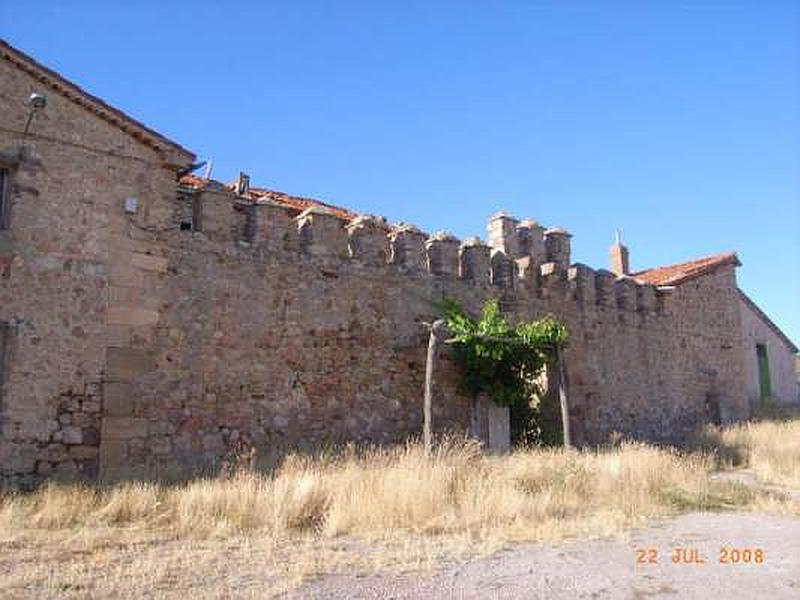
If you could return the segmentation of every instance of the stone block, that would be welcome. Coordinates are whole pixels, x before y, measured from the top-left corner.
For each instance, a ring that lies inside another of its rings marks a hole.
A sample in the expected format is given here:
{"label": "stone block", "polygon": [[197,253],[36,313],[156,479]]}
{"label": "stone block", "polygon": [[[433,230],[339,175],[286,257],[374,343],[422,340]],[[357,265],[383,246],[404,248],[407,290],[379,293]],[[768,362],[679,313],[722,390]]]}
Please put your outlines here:
{"label": "stone block", "polygon": [[107,310],[107,321],[109,325],[147,326],[156,324],[159,319],[159,313],[155,311],[138,308],[126,308],[114,307]]}
{"label": "stone block", "polygon": [[131,348],[113,347],[107,349],[107,353],[106,376],[109,381],[127,381],[153,371],[156,366],[155,361],[148,351]]}
{"label": "stone block", "polygon": [[517,276],[520,283],[529,290],[534,291],[537,289],[539,281],[539,265],[532,256],[524,256],[514,260],[516,266]]}
{"label": "stone block", "polygon": [[98,447],[94,446],[82,446],[74,446],[69,449],[69,454],[73,459],[78,460],[86,460],[94,458],[99,455],[99,451]]}
{"label": "stone block", "polygon": [[116,264],[111,264],[109,271],[109,284],[119,286],[144,287],[144,278],[145,272],[130,265]]}
{"label": "stone block", "polygon": [[139,287],[112,285],[108,289],[108,305],[114,307],[114,306],[125,307],[139,306],[143,300],[143,289]]}
{"label": "stone block", "polygon": [[585,265],[580,263],[576,263],[571,266],[568,271],[568,280],[578,301],[586,305],[593,305],[595,301],[595,289],[596,287],[594,270]]}
{"label": "stone block", "polygon": [[349,246],[350,256],[367,264],[378,265],[387,264],[389,256],[389,239],[385,223],[373,217],[367,216],[361,216],[352,221],[347,227],[349,238]]}
{"label": "stone block", "polygon": [[547,261],[547,256],[544,236],[545,228],[532,219],[527,219],[520,222],[517,227],[517,233],[519,256],[518,258],[528,258],[531,264],[539,265]]}
{"label": "stone block", "polygon": [[346,257],[349,253],[347,232],[344,227],[344,222],[329,208],[322,206],[312,206],[304,211],[296,218],[301,250],[315,256]]}
{"label": "stone block", "polygon": [[96,413],[100,412],[101,406],[99,401],[95,400],[84,400],[82,403],[82,410],[87,413]]}
{"label": "stone block", "polygon": [[389,234],[391,255],[389,263],[412,270],[422,270],[427,268],[427,259],[425,245],[426,235],[414,226],[407,224],[402,224],[395,227]]}
{"label": "stone block", "polygon": [[155,455],[169,455],[172,451],[172,445],[170,437],[158,437],[150,440],[148,445],[151,453]]}
{"label": "stone block", "polygon": [[615,286],[616,276],[608,270],[600,269],[595,272],[595,291],[596,303],[601,306],[611,307],[616,305]]}
{"label": "stone block", "polygon": [[637,285],[634,280],[628,277],[621,277],[616,280],[615,285],[616,298],[618,307],[624,310],[634,311],[637,307]]}
{"label": "stone block", "polygon": [[516,264],[504,251],[500,250],[494,249],[490,260],[491,264],[491,283],[496,286],[503,288],[511,289],[515,287],[516,279]]}
{"label": "stone block", "polygon": [[167,272],[168,262],[166,258],[134,252],[131,257],[131,265],[140,269],[154,272],[163,273]]}
{"label": "stone block", "polygon": [[562,269],[566,270],[569,266],[571,259],[571,245],[570,240],[572,236],[566,230],[559,228],[551,228],[544,232],[546,254],[547,256],[547,261],[557,263]]}
{"label": "stone block", "polygon": [[133,413],[134,402],[133,385],[129,383],[119,382],[105,382],[103,388],[103,393],[104,413],[108,416],[131,416]]}
{"label": "stone block", "polygon": [[79,445],[83,442],[82,432],[79,427],[71,426],[67,426],[62,429],[62,439],[65,444],[70,445]]}
{"label": "stone block", "polygon": [[458,239],[446,232],[437,232],[426,241],[426,247],[428,258],[428,269],[432,274],[439,275],[448,275],[457,276],[459,272],[459,251],[460,243]]}
{"label": "stone block", "polygon": [[51,475],[53,470],[52,467],[52,463],[47,461],[37,461],[35,470],[37,474],[41,476],[46,477]]}
{"label": "stone block", "polygon": [[127,459],[127,442],[124,440],[104,439],[101,442],[99,451],[102,469],[113,467],[117,467],[124,464]]}
{"label": "stone block", "polygon": [[519,254],[519,244],[517,228],[518,220],[502,211],[491,216],[487,225],[488,242],[492,249],[501,251],[511,258],[516,258]]}
{"label": "stone block", "polygon": [[88,445],[98,445],[100,440],[99,434],[99,430],[95,427],[86,427],[82,431],[83,444]]}
{"label": "stone block", "polygon": [[637,303],[639,311],[648,312],[653,312],[657,310],[656,287],[649,284],[641,284],[637,286]]}
{"label": "stone block", "polygon": [[131,345],[132,335],[133,330],[131,326],[125,325],[107,325],[105,329],[105,342],[107,347],[126,347]]}
{"label": "stone block", "polygon": [[130,417],[115,417],[107,416],[103,420],[101,435],[104,444],[106,440],[125,440],[147,436],[147,419]]}
{"label": "stone block", "polygon": [[461,278],[479,284],[489,284],[491,275],[490,258],[491,248],[487,245],[483,244],[479,238],[473,238],[465,242],[460,251],[460,274]]}
{"label": "stone block", "polygon": [[294,237],[297,233],[292,231],[291,217],[287,207],[271,200],[262,199],[250,208],[254,225],[252,235],[252,243],[273,252],[284,250],[290,245],[290,237]]}

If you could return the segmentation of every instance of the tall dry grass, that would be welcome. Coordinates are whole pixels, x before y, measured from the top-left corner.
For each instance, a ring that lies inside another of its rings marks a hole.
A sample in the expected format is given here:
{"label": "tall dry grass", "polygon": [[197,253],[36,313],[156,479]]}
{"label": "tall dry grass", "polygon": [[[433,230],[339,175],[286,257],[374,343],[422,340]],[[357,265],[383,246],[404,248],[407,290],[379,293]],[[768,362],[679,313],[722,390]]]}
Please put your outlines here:
{"label": "tall dry grass", "polygon": [[[551,539],[587,532],[611,532],[654,516],[690,509],[716,509],[745,504],[752,499],[746,490],[710,482],[708,475],[714,464],[710,457],[632,444],[606,451],[523,450],[502,457],[484,456],[474,442],[453,439],[442,442],[429,458],[418,444],[311,458],[292,455],[271,475],[242,470],[226,477],[198,480],[182,485],[127,483],[105,488],[51,484],[30,495],[9,495],[0,500],[0,539],[32,531],[68,530],[88,535],[93,531],[121,530],[157,533],[174,538],[214,538],[236,534],[257,534],[278,540],[309,533],[321,537],[354,536],[372,540],[392,538],[402,534],[463,535],[476,539],[528,540]],[[758,445],[770,442],[769,431],[758,438]]]}
{"label": "tall dry grass", "polygon": [[786,419],[774,421],[747,422],[724,428],[708,428],[702,434],[699,440],[700,448],[716,457],[723,468],[748,467],[761,481],[800,488],[800,418]]}
{"label": "tall dry grass", "polygon": [[798,504],[732,481],[714,481],[710,476],[718,463],[721,450],[743,457],[770,478],[783,477],[790,481],[797,475],[797,434],[800,423],[745,425],[710,433],[704,443],[715,452],[687,453],[632,443],[599,451],[521,450],[506,456],[485,456],[473,441],[444,439],[430,457],[416,444],[387,449],[355,450],[315,457],[289,456],[275,472],[266,475],[246,468],[215,478],[196,480],[180,485],[129,482],[109,487],[51,484],[32,493],[0,495],[0,597],[72,598],[164,596],[226,597],[230,589],[248,589],[254,598],[281,594],[313,574],[340,570],[433,569],[441,557],[455,558],[489,553],[511,542],[546,540],[611,534],[654,517],[689,510],[753,509],[800,514]]}

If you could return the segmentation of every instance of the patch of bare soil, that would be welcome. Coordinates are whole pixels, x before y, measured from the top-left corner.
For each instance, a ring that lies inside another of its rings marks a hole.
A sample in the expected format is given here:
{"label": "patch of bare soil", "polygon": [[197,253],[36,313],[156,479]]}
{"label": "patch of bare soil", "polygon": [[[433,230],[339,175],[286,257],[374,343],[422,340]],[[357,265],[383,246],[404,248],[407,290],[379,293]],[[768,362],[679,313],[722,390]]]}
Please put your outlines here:
{"label": "patch of bare soil", "polygon": [[422,577],[418,574],[367,576],[342,575],[323,577],[290,594],[291,598],[330,599],[372,598],[377,599],[530,599],[621,598],[635,600],[650,598],[767,598],[775,600],[800,598],[800,519],[739,513],[692,513],[629,532],[613,539],[577,542],[555,545],[536,544],[515,547],[485,558],[448,566],[433,576]]}

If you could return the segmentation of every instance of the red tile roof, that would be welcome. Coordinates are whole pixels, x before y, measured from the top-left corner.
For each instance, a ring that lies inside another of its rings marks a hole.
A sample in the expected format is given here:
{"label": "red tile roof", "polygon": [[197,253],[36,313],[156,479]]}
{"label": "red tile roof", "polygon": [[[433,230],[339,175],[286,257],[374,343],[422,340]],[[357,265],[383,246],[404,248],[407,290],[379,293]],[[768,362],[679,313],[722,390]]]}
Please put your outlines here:
{"label": "red tile roof", "polygon": [[741,264],[734,252],[728,252],[681,263],[644,270],[636,273],[631,273],[630,276],[641,282],[661,286],[674,286],[707,274],[724,265],[740,266]]}
{"label": "red tile roof", "polygon": [[185,174],[180,177],[179,182],[182,186],[188,187],[194,189],[200,190],[205,188],[209,184],[211,180],[207,178],[197,176],[193,174],[189,173],[190,174]]}
{"label": "red tile roof", "polygon": [[[330,209],[333,214],[342,220],[350,221],[359,216],[353,211],[315,199],[295,196],[268,189],[251,186],[247,195],[243,197],[255,202],[262,200],[269,200],[288,207],[291,216],[296,216],[308,208],[314,206],[320,206]],[[180,178],[180,185],[194,189],[204,189],[215,185],[231,192],[236,189],[236,183],[224,184],[188,173]]]}
{"label": "red tile roof", "polygon": [[57,93],[78,105],[83,107],[136,139],[141,143],[161,152],[172,151],[172,159],[180,166],[189,165],[195,158],[195,154],[118,109],[111,106],[54,71],[44,66],[28,55],[0,38],[0,58],[7,60],[17,67]]}
{"label": "red tile roof", "polygon": [[333,214],[342,220],[351,221],[358,215],[350,210],[315,199],[288,195],[282,192],[261,188],[250,187],[250,197],[256,201],[266,199],[289,207],[290,212],[298,214],[310,207],[315,206],[322,206],[330,209]]}

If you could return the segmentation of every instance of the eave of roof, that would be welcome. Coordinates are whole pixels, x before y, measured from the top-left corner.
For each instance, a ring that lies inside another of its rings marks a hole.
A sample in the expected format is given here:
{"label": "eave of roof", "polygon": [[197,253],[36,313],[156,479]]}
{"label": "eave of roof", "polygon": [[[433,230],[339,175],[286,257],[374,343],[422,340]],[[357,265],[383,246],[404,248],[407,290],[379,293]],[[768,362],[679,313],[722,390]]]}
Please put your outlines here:
{"label": "eave of roof", "polygon": [[755,303],[751,298],[740,289],[738,289],[740,297],[743,301],[777,336],[781,338],[784,343],[792,350],[793,354],[798,352],[798,348],[791,340]]}
{"label": "eave of roof", "polygon": [[186,166],[197,158],[194,153],[150,128],[122,111],[113,107],[52,70],[46,67],[27,54],[0,38],[0,57],[7,60],[51,89],[78,105],[92,112],[102,119],[113,125],[143,144],[166,155],[171,153],[170,162],[175,166]]}
{"label": "eave of roof", "polygon": [[[357,213],[345,208],[316,199],[296,196],[260,187],[250,187],[247,193],[239,197],[255,202],[262,200],[268,200],[286,206],[294,216],[311,207],[323,207],[329,209],[333,215],[345,221],[351,221],[357,217]],[[218,181],[201,177],[192,174],[188,174],[181,177],[179,181],[182,186],[195,190],[224,190],[232,194],[235,194],[236,183],[223,184]]]}
{"label": "eave of roof", "polygon": [[653,268],[629,274],[638,281],[658,286],[675,286],[711,273],[724,265],[742,266],[735,252],[728,252],[670,265]]}
{"label": "eave of roof", "polygon": [[319,206],[329,209],[332,214],[343,220],[350,221],[354,219],[358,216],[356,213],[345,208],[324,202],[316,199],[289,195],[282,192],[261,188],[250,188],[250,198],[256,201],[265,199],[285,205],[294,210],[301,212],[313,206]]}

